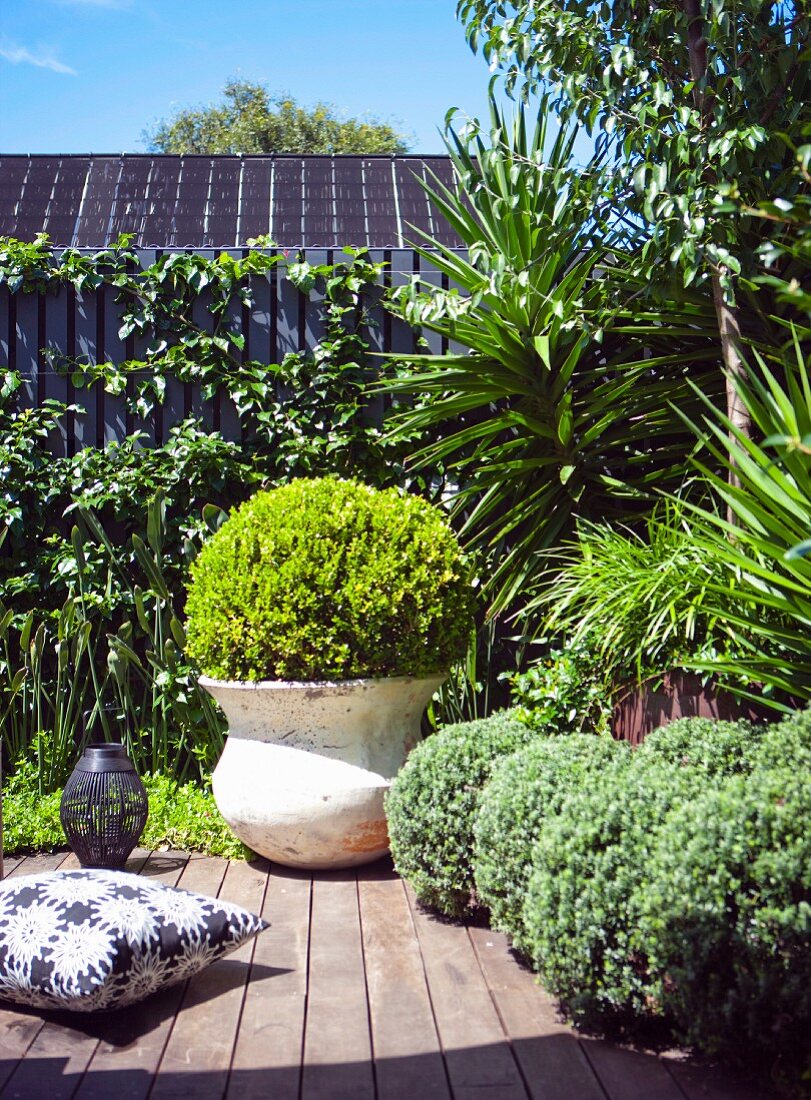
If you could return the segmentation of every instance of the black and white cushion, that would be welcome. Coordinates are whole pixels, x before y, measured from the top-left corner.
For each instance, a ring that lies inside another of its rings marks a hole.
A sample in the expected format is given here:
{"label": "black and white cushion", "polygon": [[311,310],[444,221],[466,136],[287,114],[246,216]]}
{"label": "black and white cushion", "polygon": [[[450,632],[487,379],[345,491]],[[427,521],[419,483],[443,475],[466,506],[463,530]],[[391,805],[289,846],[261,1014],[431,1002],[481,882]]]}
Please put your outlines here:
{"label": "black and white cushion", "polygon": [[123,1007],[138,1001],[157,990],[190,977],[211,962],[231,952],[268,926],[266,921],[239,907],[205,896],[172,888],[126,872],[84,869],[11,878],[0,885],[0,999],[31,1007],[83,1011]]}

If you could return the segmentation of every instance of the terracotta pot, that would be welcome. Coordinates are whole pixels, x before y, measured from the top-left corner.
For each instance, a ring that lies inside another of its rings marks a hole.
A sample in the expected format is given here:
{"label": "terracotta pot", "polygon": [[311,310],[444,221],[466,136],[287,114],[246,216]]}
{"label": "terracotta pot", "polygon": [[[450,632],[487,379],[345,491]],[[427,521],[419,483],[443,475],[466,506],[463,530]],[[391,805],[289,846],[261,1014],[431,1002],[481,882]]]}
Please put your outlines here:
{"label": "terracotta pot", "polygon": [[346,867],[373,861],[388,852],[388,837],[383,805],[384,795],[411,748],[420,740],[420,722],[423,710],[445,676],[424,679],[400,678],[304,683],[278,681],[230,682],[201,677],[200,682],[222,707],[230,726],[225,748],[213,775],[213,792],[218,808],[237,836],[257,853],[284,865],[309,868]]}

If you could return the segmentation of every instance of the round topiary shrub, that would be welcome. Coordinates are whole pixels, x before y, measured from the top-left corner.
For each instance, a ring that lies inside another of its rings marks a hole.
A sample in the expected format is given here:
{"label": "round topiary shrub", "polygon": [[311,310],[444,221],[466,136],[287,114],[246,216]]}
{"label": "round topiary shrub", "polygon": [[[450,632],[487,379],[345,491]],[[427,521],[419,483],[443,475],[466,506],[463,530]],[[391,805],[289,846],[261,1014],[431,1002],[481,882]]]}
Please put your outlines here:
{"label": "round topiary shrub", "polygon": [[638,934],[640,895],[658,828],[671,809],[698,795],[711,779],[702,771],[638,757],[629,765],[619,761],[570,793],[556,818],[547,818],[534,852],[522,919],[527,951],[549,991],[556,995],[577,1023],[611,1032],[629,1030],[660,1015],[661,1009],[651,998],[648,965]]}
{"label": "round topiary shrub", "polygon": [[546,821],[557,815],[567,797],[583,785],[592,783],[597,773],[609,765],[630,762],[631,751],[628,744],[588,733],[536,739],[514,754],[499,761],[483,791],[478,815],[474,825],[474,846],[473,865],[476,890],[479,900],[490,909],[493,926],[507,933],[515,947],[526,953],[529,947],[523,923],[523,910],[532,864],[532,853]]}
{"label": "round topiary shrub", "polygon": [[763,733],[755,763],[758,767],[769,768],[786,766],[797,769],[811,769],[811,706],[768,726]]}
{"label": "round topiary shrub", "polygon": [[482,789],[496,761],[524,745],[533,734],[505,711],[485,719],[446,727],[417,746],[393,782],[385,801],[392,855],[398,872],[410,882],[419,900],[450,916],[460,916],[470,906],[474,889],[472,866],[473,828]]}
{"label": "round topiary shrub", "polygon": [[778,1076],[811,1079],[811,785],[806,770],[785,767],[732,778],[673,811],[659,831],[648,865],[648,879],[639,904],[640,929],[656,981],[652,990],[675,1020],[682,1039],[701,1050],[764,1068],[774,1066]]}
{"label": "round topiary shrub", "polygon": [[466,649],[472,621],[472,592],[466,565],[455,536],[439,511],[421,499],[392,489],[378,491],[357,482],[328,478],[298,481],[257,494],[235,511],[202,549],[192,568],[186,611],[188,652],[205,674],[216,679],[247,681],[276,680],[313,681],[408,675],[418,677],[446,670]]}
{"label": "round topiary shrub", "polygon": [[637,751],[640,759],[652,758],[678,766],[697,768],[707,775],[724,776],[749,772],[757,759],[763,737],[763,729],[745,720],[731,721],[692,717],[679,719],[650,733]]}

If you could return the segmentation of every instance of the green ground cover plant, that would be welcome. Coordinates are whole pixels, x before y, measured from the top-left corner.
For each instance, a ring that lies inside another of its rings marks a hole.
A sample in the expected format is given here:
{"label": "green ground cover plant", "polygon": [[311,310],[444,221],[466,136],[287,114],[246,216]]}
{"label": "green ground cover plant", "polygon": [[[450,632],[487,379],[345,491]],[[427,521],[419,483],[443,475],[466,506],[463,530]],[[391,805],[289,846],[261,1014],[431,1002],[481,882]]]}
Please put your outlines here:
{"label": "green ground cover plant", "polygon": [[474,903],[475,887],[473,876],[473,829],[483,785],[499,759],[512,753],[535,735],[506,710],[482,720],[447,726],[418,745],[394,780],[386,797],[386,810],[392,854],[398,872],[410,882],[419,900],[450,916],[460,916]]}
{"label": "green ground cover plant", "polygon": [[469,566],[448,523],[438,509],[418,497],[394,489],[376,490],[357,481],[328,478],[299,480],[255,496],[235,511],[204,546],[191,568],[191,581],[186,605],[188,652],[206,675],[228,680],[344,680],[361,677],[424,676],[445,671],[465,654],[472,625],[473,599]]}
{"label": "green ground cover plant", "polygon": [[[149,800],[149,819],[139,845],[150,849],[168,848],[238,859],[247,858],[250,853],[233,834],[218,812],[209,784],[190,783],[180,784],[166,774],[142,776]],[[3,791],[3,848],[7,855],[60,849],[68,846],[59,816],[61,788],[41,795],[36,765],[23,758],[5,784]]]}

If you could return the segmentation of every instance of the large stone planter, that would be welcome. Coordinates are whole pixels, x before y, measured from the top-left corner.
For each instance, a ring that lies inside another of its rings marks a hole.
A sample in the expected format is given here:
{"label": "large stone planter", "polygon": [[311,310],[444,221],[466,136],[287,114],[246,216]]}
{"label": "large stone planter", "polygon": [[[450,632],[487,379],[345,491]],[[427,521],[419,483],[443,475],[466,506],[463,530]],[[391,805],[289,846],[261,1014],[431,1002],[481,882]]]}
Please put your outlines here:
{"label": "large stone planter", "polygon": [[388,852],[388,837],[382,799],[392,779],[419,738],[421,713],[444,677],[425,679],[400,678],[310,683],[268,681],[255,683],[218,681],[202,676],[200,682],[222,707],[230,728],[223,753],[213,775],[213,793],[220,812],[239,838],[260,855],[286,865],[311,868],[346,867],[373,861]]}

